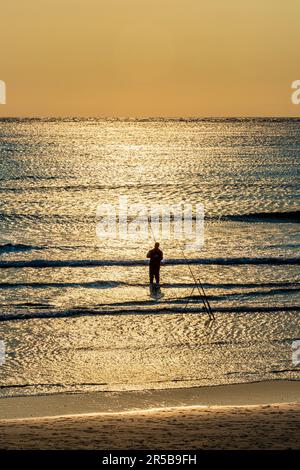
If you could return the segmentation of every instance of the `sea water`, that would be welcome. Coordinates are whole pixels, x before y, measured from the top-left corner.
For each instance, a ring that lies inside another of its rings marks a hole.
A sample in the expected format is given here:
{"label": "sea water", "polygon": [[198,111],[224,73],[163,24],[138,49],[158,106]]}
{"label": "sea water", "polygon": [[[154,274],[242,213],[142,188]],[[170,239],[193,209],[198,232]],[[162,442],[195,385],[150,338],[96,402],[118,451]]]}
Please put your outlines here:
{"label": "sea water", "polygon": [[[300,119],[1,119],[0,124],[0,277],[0,339],[5,345],[5,361],[0,367],[0,396],[103,390],[143,390],[285,379],[296,380],[300,379],[299,366],[292,361],[292,344],[300,338],[299,271],[299,185]],[[126,196],[131,203],[156,204],[175,204],[181,201],[205,205],[204,247],[183,253],[182,240],[159,239],[166,260],[161,269],[161,290],[164,295],[158,300],[150,298],[146,254],[153,244],[153,239],[141,240],[99,239],[96,232],[96,211],[100,203],[117,204],[120,195]],[[194,280],[183,254],[192,262],[190,266],[196,279],[200,278],[216,320],[209,323],[198,290],[193,290]]]}

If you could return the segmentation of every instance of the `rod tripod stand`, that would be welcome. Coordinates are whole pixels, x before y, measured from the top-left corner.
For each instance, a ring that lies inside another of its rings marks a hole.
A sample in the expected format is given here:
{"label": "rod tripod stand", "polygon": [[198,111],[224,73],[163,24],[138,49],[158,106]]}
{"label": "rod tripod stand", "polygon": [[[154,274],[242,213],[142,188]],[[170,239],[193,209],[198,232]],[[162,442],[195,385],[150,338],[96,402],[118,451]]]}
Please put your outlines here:
{"label": "rod tripod stand", "polygon": [[208,316],[208,322],[214,321],[215,317],[210,305],[209,301],[207,297],[202,283],[199,277],[197,279],[187,259],[183,250],[182,248],[181,250],[183,255],[186,263],[189,269],[191,275],[194,281],[194,285],[186,303],[185,308],[186,309],[189,302],[194,291],[197,290],[199,294],[202,301],[204,310],[205,312]]}
{"label": "rod tripod stand", "polygon": [[205,312],[208,316],[209,317],[209,321],[211,321],[215,320],[215,317],[212,310],[207,297],[200,279],[196,279],[193,281],[195,281],[191,292],[188,298],[184,308],[185,310],[187,307],[189,302],[190,302],[192,297],[195,290],[198,291],[200,297],[203,304],[203,308]]}

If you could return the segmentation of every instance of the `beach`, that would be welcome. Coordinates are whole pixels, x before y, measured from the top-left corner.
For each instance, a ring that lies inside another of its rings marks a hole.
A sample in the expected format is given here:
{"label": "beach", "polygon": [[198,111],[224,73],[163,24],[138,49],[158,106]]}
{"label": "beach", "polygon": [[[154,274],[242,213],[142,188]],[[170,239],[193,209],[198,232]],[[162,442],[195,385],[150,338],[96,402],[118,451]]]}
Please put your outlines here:
{"label": "beach", "polygon": [[178,449],[234,450],[253,449],[299,449],[300,401],[300,384],[296,382],[259,383],[190,389],[155,391],[142,394],[136,392],[118,393],[107,396],[103,393],[83,395],[64,395],[36,397],[18,397],[1,400],[0,425],[0,448],[5,449],[78,449],[82,450],[99,449]]}
{"label": "beach", "polygon": [[[298,176],[300,136],[300,120],[295,118],[127,119],[107,118],[23,119],[0,119],[1,180],[0,287],[0,339],[3,350],[0,369],[0,447],[6,449],[165,449],[298,448],[300,377],[296,353],[300,336],[299,219]],[[157,240],[164,256],[160,272],[160,297],[150,296],[147,253]],[[108,237],[99,236],[103,205],[113,211],[117,231]],[[195,232],[179,237],[177,222],[182,221],[183,207]],[[160,233],[154,237],[152,211],[159,204]],[[137,205],[146,209],[139,232]],[[203,224],[197,224],[199,206],[204,207]],[[126,199],[126,222],[119,202]],[[146,226],[147,238],[137,237]],[[161,224],[167,219],[170,223],[169,230]],[[195,244],[194,234],[204,244]],[[214,320],[208,321],[212,309]]]}

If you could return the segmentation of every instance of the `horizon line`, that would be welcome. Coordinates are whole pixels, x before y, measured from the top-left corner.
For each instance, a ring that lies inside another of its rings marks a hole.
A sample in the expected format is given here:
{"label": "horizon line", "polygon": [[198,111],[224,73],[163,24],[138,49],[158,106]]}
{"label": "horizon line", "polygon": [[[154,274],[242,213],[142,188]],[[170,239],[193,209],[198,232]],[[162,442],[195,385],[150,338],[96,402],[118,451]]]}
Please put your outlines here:
{"label": "horizon line", "polygon": [[24,115],[13,115],[1,116],[0,114],[0,120],[7,119],[75,119],[105,119],[128,120],[142,120],[149,119],[153,120],[157,119],[170,120],[194,120],[217,119],[300,119],[300,114],[299,116],[277,115],[230,115],[226,116],[220,115],[221,116],[215,115],[203,116],[199,115],[183,116],[166,116],[156,115],[134,116],[113,116],[105,115],[107,116],[95,115],[34,115],[30,116]]}

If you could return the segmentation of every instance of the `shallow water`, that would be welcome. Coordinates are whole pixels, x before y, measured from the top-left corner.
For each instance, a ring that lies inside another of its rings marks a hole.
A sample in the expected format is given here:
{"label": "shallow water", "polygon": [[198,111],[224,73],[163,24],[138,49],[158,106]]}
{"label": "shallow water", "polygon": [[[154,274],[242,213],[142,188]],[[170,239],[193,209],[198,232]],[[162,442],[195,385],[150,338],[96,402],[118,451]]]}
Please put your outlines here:
{"label": "shallow water", "polygon": [[[299,369],[292,362],[291,342],[300,337],[299,272],[299,173],[300,121],[296,119],[134,120],[5,120],[0,122],[1,228],[0,253],[0,338],[6,342],[6,363],[0,367],[1,396],[88,390],[144,389],[243,382],[270,379],[299,379]],[[96,235],[96,207],[101,202],[117,203],[119,195],[126,195],[131,203],[203,203],[205,208],[205,244],[202,249],[185,251],[195,275],[201,279],[217,321],[205,327],[207,318],[196,290],[192,294],[193,280],[183,258],[184,241],[161,239],[166,261],[162,271],[162,289],[164,296],[158,303],[149,297],[147,268],[145,254],[154,241],[150,240],[99,240]]]}

